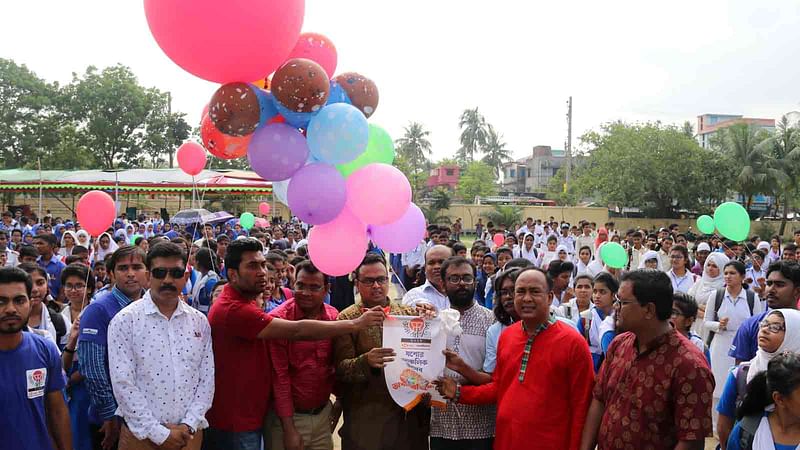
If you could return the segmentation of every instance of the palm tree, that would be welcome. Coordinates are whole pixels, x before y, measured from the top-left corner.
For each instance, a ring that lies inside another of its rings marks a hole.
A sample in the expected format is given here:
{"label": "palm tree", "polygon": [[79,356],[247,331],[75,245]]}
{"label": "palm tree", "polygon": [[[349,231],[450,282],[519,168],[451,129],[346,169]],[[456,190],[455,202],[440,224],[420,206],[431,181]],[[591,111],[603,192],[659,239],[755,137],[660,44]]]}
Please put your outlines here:
{"label": "palm tree", "polygon": [[504,206],[502,205],[496,205],[493,210],[480,214],[488,219],[486,220],[493,222],[496,226],[503,225],[510,227],[516,223],[521,222],[523,211],[522,207],[511,205]]}
{"label": "palm tree", "polygon": [[442,187],[437,187],[431,194],[431,207],[438,210],[444,210],[450,208],[452,198],[452,194],[446,189]]}
{"label": "palm tree", "polygon": [[412,166],[416,172],[429,164],[429,158],[432,152],[432,146],[428,139],[430,135],[430,131],[425,130],[423,125],[417,122],[411,122],[404,129],[404,133],[403,137],[397,140],[397,148],[399,153],[401,153]]}
{"label": "palm tree", "polygon": [[435,209],[432,205],[428,206],[422,205],[420,208],[428,224],[450,224],[450,216],[441,213],[441,210]]}
{"label": "palm tree", "polygon": [[487,124],[487,138],[484,150],[485,154],[482,161],[494,169],[495,177],[499,177],[499,174],[502,167],[503,163],[511,159],[510,151],[505,147],[506,143],[504,142],[502,133],[497,132],[491,124]]}
{"label": "palm tree", "polygon": [[791,200],[800,186],[800,129],[796,126],[791,125],[788,117],[784,115],[778,124],[776,133],[758,145],[760,149],[768,158],[766,165],[770,178],[776,182],[773,193],[777,197],[782,197],[783,211],[779,235],[784,233]]}
{"label": "palm tree", "polygon": [[758,144],[764,140],[764,136],[753,126],[746,124],[737,124],[722,130],[721,143],[723,149],[727,154],[740,168],[735,183],[746,203],[745,208],[749,210],[754,196],[769,189],[769,172],[766,162],[768,157]]}
{"label": "palm tree", "polygon": [[475,153],[479,152],[485,145],[487,141],[486,121],[477,108],[471,109],[467,109],[461,114],[458,127],[462,130],[460,138],[461,146],[456,155],[456,159],[462,162],[468,163],[474,160]]}

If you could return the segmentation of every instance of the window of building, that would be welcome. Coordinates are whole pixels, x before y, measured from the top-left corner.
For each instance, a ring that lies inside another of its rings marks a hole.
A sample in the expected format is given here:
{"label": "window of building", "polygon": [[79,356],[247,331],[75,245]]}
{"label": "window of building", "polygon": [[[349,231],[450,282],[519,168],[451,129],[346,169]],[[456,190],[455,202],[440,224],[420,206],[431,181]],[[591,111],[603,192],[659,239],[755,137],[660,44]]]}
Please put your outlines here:
{"label": "window of building", "polygon": [[527,177],[530,178],[532,177],[532,170],[528,169],[527,173]]}
{"label": "window of building", "polygon": [[516,175],[516,170],[514,169],[510,169],[510,177],[514,178]]}
{"label": "window of building", "polygon": [[453,176],[454,174],[454,169],[446,169],[446,176]]}
{"label": "window of building", "polygon": [[520,167],[522,168],[519,169],[519,177],[521,178],[525,178],[525,168]]}

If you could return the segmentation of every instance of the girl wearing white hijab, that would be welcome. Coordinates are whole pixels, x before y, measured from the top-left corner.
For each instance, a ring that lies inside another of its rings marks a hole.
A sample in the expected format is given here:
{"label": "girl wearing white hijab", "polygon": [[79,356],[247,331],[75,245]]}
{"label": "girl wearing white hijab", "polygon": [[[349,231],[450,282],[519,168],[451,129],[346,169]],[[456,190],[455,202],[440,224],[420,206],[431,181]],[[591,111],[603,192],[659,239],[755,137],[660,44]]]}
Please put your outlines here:
{"label": "girl wearing white hijab", "polygon": [[115,252],[119,247],[112,237],[109,233],[102,233],[98,239],[95,246],[95,253],[96,261],[104,261],[106,256]]}
{"label": "girl wearing white hijab", "polygon": [[535,264],[538,258],[538,252],[535,247],[534,243],[535,239],[533,233],[526,233],[523,238],[522,243],[518,246],[518,250],[515,257],[519,258],[523,258]]}
{"label": "girl wearing white hijab", "polygon": [[[780,309],[772,312],[765,317],[759,332],[759,349],[755,358],[748,363],[744,363],[731,373],[726,384],[727,395],[732,399],[720,414],[728,419],[725,430],[720,423],[720,439],[727,438],[728,442],[727,449],[751,448],[756,449],[800,449],[800,439],[797,440],[800,414],[790,398],[797,395],[796,391],[800,386],[800,355],[800,312],[788,309]],[[748,365],[746,381],[748,386],[739,411],[743,417],[736,425],[728,436],[733,419],[730,415],[735,409],[739,386],[738,377],[743,376],[742,369]],[[742,447],[738,444],[742,438],[743,429],[748,429],[750,436],[748,447]]]}
{"label": "girl wearing white hijab", "polygon": [[60,247],[58,254],[62,259],[66,259],[67,257],[71,256],[73,248],[77,243],[77,237],[74,231],[68,230],[70,231],[65,231],[62,237]]}
{"label": "girl wearing white hijab", "polygon": [[83,229],[76,232],[77,244],[89,249],[91,248],[90,241],[90,237],[89,233],[85,230],[84,231]]}
{"label": "girl wearing white hijab", "polygon": [[[703,273],[702,277],[689,289],[688,294],[694,297],[698,304],[698,318],[704,317],[706,304],[711,296],[715,295],[717,290],[724,287],[723,267],[731,260],[723,253],[714,252],[709,254],[704,264]],[[703,320],[696,320],[691,331],[700,336],[705,341],[708,334],[702,324]]]}
{"label": "girl wearing white hijab", "polygon": [[655,251],[651,250],[646,252],[640,260],[639,264],[638,269],[642,269],[647,268],[656,269],[662,272],[661,260],[659,254]]}

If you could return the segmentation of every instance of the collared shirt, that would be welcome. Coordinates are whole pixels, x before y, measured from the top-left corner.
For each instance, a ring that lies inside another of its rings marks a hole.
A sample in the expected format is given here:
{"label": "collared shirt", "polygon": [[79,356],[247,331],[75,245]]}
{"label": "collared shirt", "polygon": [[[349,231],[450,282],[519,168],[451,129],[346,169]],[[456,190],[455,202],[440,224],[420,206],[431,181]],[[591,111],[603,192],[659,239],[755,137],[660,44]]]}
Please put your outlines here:
{"label": "collared shirt", "polygon": [[19,265],[19,253],[9,248],[6,248],[5,253],[6,251],[7,260],[5,266],[11,267],[15,267]]}
{"label": "collared shirt", "polygon": [[109,375],[107,340],[107,331],[111,318],[132,302],[120,291],[115,287],[104,292],[96,294],[92,302],[86,307],[81,316],[79,339],[77,350],[90,399],[89,418],[91,423],[99,424],[114,417],[117,405],[113,392]]}
{"label": "collared shirt", "polygon": [[237,432],[260,430],[270,402],[272,372],[267,343],[257,337],[269,324],[273,318],[259,308],[252,299],[245,298],[229,284],[223,287],[222,292],[212,306],[207,319],[211,325],[215,364],[215,394],[212,406],[207,415],[211,427],[222,431]]}
{"label": "collared shirt", "polygon": [[[317,409],[328,401],[333,390],[335,379],[335,371],[332,339],[305,341],[290,341],[282,339],[269,340],[270,353],[275,379],[273,386],[275,401],[275,409],[278,417],[292,417],[296,409],[305,410]],[[293,299],[285,302],[279,307],[270,312],[271,316],[287,320],[296,321],[306,318]],[[333,321],[337,319],[338,311],[330,305],[322,304],[323,312],[316,320]]]}
{"label": "collared shirt", "polygon": [[[453,440],[472,439],[486,439],[494,436],[494,430],[496,409],[494,405],[461,405],[445,409],[432,408],[430,436]],[[484,365],[486,353],[487,329],[496,321],[493,312],[473,301],[473,305],[461,313],[459,320],[460,325],[463,331],[459,336],[448,336],[447,347],[457,353],[466,364],[475,370],[480,371]],[[466,379],[456,372],[445,369],[445,376],[452,377],[461,383],[465,383]]]}
{"label": "collared shirt", "polygon": [[61,285],[61,272],[66,266],[56,254],[53,254],[50,260],[45,262],[42,258],[42,256],[37,257],[37,262],[39,266],[45,270],[49,277],[49,281],[48,284],[51,296],[54,298],[58,298]]}
{"label": "collared shirt", "polygon": [[402,299],[402,304],[405,306],[415,306],[419,303],[425,303],[433,305],[439,311],[450,308],[450,303],[448,297],[440,291],[427,280],[423,285],[409,290]]}
{"label": "collared shirt", "polygon": [[[537,335],[548,328],[552,324],[556,322],[554,316],[551,312],[547,321],[537,326],[533,333],[528,336],[523,352],[520,367],[518,379],[520,382],[524,382],[525,377],[533,343]],[[521,327],[525,333],[529,333],[523,321]]]}
{"label": "collared shirt", "polygon": [[593,391],[594,397],[605,405],[598,436],[598,450],[631,448],[660,450],[673,449],[679,441],[691,441],[702,440],[712,431],[711,406],[714,387],[714,378],[703,354],[680,333],[672,329],[651,342],[643,352],[639,354],[636,336],[632,333],[621,334],[612,343],[600,371]]}
{"label": "collared shirt", "polygon": [[671,268],[668,272],[672,285],[674,292],[680,292],[687,293],[694,284],[696,276],[692,272],[686,271],[683,276],[677,276]]}
{"label": "collared shirt", "polygon": [[211,405],[214,392],[214,361],[212,349],[211,329],[204,315],[179,299],[176,309],[169,319],[162,314],[147,291],[144,298],[117,314],[109,325],[108,334],[110,375],[115,396],[118,403],[117,415],[123,417],[127,426],[137,439],[147,439],[159,445],[163,444],[171,432],[163,424],[167,423],[174,424],[184,423],[197,430],[209,426],[204,415]]}

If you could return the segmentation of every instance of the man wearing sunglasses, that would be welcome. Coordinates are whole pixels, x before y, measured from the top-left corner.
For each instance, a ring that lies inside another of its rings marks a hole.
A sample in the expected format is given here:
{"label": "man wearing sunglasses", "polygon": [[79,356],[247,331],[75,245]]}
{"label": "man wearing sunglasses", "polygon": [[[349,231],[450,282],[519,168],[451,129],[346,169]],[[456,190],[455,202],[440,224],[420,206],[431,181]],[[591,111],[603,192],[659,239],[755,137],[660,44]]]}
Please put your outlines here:
{"label": "man wearing sunglasses", "polygon": [[108,331],[109,359],[110,375],[115,397],[119,406],[117,412],[124,420],[120,435],[120,448],[146,448],[152,444],[164,449],[200,449],[202,429],[208,426],[204,413],[210,408],[214,392],[214,362],[211,343],[211,330],[205,315],[180,300],[180,294],[186,282],[186,268],[187,256],[183,249],[175,243],[165,242],[155,245],[148,253],[145,263],[149,276],[148,290],[140,300],[125,308],[111,320]]}

